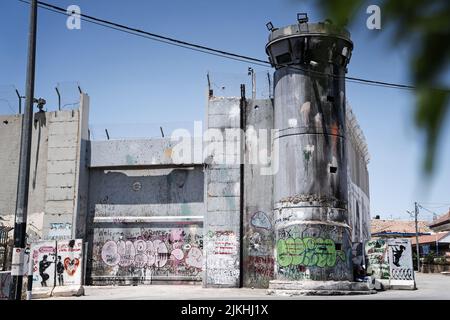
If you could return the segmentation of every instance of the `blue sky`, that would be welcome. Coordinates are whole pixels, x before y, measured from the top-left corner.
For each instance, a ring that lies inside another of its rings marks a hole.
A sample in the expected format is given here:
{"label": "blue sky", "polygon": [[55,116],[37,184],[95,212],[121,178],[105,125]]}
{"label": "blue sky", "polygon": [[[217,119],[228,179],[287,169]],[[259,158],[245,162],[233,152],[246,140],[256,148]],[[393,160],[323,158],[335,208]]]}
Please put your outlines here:
{"label": "blue sky", "polygon": [[[83,22],[81,30],[67,30],[66,17],[41,9],[39,15],[36,81],[36,96],[46,98],[48,110],[56,110],[57,100],[54,87],[61,82],[64,103],[73,102],[74,90],[73,82],[78,81],[91,98],[90,121],[95,140],[104,138],[103,129],[107,127],[112,138],[145,134],[158,135],[160,125],[167,130],[182,126],[190,127],[194,120],[203,120],[206,100],[206,72],[210,72],[216,93],[220,94],[220,87],[226,86],[226,93],[238,93],[240,82],[250,83],[246,70],[250,65],[257,72],[259,84],[270,69],[207,55],[130,35]],[[447,118],[440,145],[441,149],[433,178],[428,184],[421,173],[421,161],[424,150],[421,136],[414,126],[413,118],[414,94],[409,91],[347,83],[347,97],[367,138],[371,159],[369,166],[372,216],[378,214],[386,218],[410,218],[404,210],[412,210],[415,200],[439,214],[446,212],[450,202],[450,168],[448,164],[450,157],[450,114]],[[191,42],[266,60],[265,47],[268,35],[265,25],[270,20],[276,27],[296,22],[296,12],[307,12],[311,22],[325,19],[312,1],[279,0],[231,1],[197,0],[193,1],[95,0],[46,0],[61,7],[78,4],[83,13]],[[365,25],[367,14],[362,9],[350,29],[355,46],[348,76],[409,84],[408,60],[411,47],[394,45],[390,40],[391,30],[383,25],[381,31],[368,30]],[[29,13],[27,5],[17,0],[1,0],[0,7],[3,17],[0,21],[0,98],[8,98],[13,109],[17,107],[8,85],[14,85],[24,95],[27,45],[28,17]],[[10,112],[8,104],[0,99],[0,113]],[[431,218],[430,214],[423,210],[423,218]]]}

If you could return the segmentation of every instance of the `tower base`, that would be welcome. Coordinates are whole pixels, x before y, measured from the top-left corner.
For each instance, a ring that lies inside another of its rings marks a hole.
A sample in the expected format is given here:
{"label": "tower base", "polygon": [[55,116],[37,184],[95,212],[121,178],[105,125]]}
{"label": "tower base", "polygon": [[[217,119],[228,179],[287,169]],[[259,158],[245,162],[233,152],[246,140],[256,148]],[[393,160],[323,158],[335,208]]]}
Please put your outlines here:
{"label": "tower base", "polygon": [[302,295],[306,296],[311,295],[327,296],[340,295],[350,295],[373,294],[377,292],[369,288],[367,284],[362,282],[338,281],[288,281],[274,280],[269,282],[269,288],[266,294],[273,295],[295,296]]}

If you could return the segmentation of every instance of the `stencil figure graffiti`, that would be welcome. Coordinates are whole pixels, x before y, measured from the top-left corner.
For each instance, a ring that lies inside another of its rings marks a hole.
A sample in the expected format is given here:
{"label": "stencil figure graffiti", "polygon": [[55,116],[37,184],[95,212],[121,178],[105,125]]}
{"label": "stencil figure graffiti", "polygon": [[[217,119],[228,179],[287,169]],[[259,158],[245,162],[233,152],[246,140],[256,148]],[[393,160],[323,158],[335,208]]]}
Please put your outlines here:
{"label": "stencil figure graffiti", "polygon": [[414,274],[412,258],[412,252],[410,240],[406,239],[388,239],[389,262],[390,276],[391,281],[409,281],[409,285],[414,284]]}
{"label": "stencil figure graffiti", "polygon": [[277,262],[281,267],[294,266],[298,265],[303,266],[332,267],[334,267],[338,261],[338,257],[341,261],[346,261],[346,255],[344,251],[336,249],[336,245],[333,240],[329,239],[307,237],[305,238],[291,238],[278,240],[277,247]]}
{"label": "stencil figure graffiti", "polygon": [[63,277],[64,270],[64,266],[61,260],[61,256],[58,256],[58,261],[56,267],[56,268],[58,283],[61,286],[65,285],[64,284],[64,275]]}
{"label": "stencil figure graffiti", "polygon": [[49,274],[45,272],[52,262],[48,261],[47,260],[48,256],[46,255],[44,255],[42,259],[39,263],[39,273],[42,279],[41,284],[44,287],[48,286],[47,285],[47,281],[50,277],[50,275]]}
{"label": "stencil figure graffiti", "polygon": [[402,245],[398,246],[400,247],[393,247],[393,255],[394,259],[393,264],[398,267],[400,267],[401,266],[399,262],[401,257],[403,253],[406,249],[406,247]]}

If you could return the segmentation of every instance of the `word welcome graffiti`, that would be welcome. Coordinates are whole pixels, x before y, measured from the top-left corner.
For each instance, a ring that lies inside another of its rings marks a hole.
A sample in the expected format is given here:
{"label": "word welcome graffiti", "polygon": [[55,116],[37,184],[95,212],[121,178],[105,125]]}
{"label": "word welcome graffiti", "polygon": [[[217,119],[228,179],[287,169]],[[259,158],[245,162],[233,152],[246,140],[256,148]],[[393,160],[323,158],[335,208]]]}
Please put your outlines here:
{"label": "word welcome graffiti", "polygon": [[114,241],[110,240],[105,243],[102,248],[101,255],[103,262],[109,266],[117,266],[124,267],[133,266],[137,268],[152,267],[161,268],[166,265],[170,257],[178,261],[184,261],[189,266],[194,268],[201,269],[203,262],[203,255],[202,250],[197,247],[187,245],[182,248],[173,248],[170,252],[165,242],[157,239],[152,241],[148,240],[124,241],[125,240]]}
{"label": "word welcome graffiti", "polygon": [[336,246],[333,240],[329,239],[307,237],[305,238],[291,238],[278,240],[277,245],[277,262],[282,267],[301,265],[302,266],[333,267],[335,266],[339,258],[344,262],[346,258],[346,254],[341,250],[336,250]]}

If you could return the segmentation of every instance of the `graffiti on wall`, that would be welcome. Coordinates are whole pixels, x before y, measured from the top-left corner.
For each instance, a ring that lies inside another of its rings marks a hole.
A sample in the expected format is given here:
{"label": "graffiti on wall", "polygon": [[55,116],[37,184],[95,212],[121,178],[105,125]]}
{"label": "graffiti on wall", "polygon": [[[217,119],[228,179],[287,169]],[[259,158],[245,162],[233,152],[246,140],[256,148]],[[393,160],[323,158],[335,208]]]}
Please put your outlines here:
{"label": "graffiti on wall", "polygon": [[83,243],[81,239],[74,240],[61,240],[57,242],[56,276],[56,286],[75,285],[81,285],[82,279],[82,263]]}
{"label": "graffiti on wall", "polygon": [[259,228],[267,230],[271,230],[272,226],[272,225],[269,218],[268,217],[264,212],[260,211],[254,213],[251,218],[251,225],[256,228]]}
{"label": "graffiti on wall", "polygon": [[110,266],[114,266],[118,265],[122,267],[127,267],[132,265],[138,268],[151,267],[161,268],[165,266],[171,257],[178,261],[184,261],[188,266],[202,269],[202,250],[197,247],[188,246],[172,248],[170,252],[166,243],[158,239],[152,241],[148,240],[124,241],[125,240],[114,241],[110,240],[105,243],[102,248],[101,256],[104,263]]}
{"label": "graffiti on wall", "polygon": [[203,237],[200,229],[196,227],[178,228],[171,229],[167,228],[155,229],[138,228],[120,229],[95,229],[94,240],[94,254],[92,276],[97,277],[111,276],[119,278],[138,277],[145,279],[165,278],[174,276],[179,278],[188,277],[198,281],[203,267]]}
{"label": "graffiti on wall", "polygon": [[236,285],[239,280],[239,246],[237,235],[232,231],[209,231],[206,236],[206,241],[205,245],[206,253],[207,277],[207,282],[219,285]]}
{"label": "graffiti on wall", "polygon": [[414,273],[412,257],[412,252],[410,240],[406,239],[389,239],[387,245],[388,245],[389,257],[390,275],[391,279],[396,280],[414,280]]}
{"label": "graffiti on wall", "polygon": [[244,286],[262,288],[268,288],[270,280],[274,279],[274,269],[275,265],[273,253],[274,241],[273,227],[270,216],[262,210],[255,211],[248,215],[248,223],[244,239],[245,248],[244,249],[244,258],[243,262],[245,271],[243,276]]}
{"label": "graffiti on wall", "polygon": [[250,279],[256,279],[261,278],[274,279],[274,257],[270,256],[249,256],[246,263],[247,267],[247,272],[249,272]]}
{"label": "graffiti on wall", "polygon": [[388,253],[387,242],[382,239],[375,239],[367,242],[365,246],[365,254],[367,262],[367,274],[372,276],[377,279],[389,279],[390,275],[389,265],[388,260]]}
{"label": "graffiti on wall", "polygon": [[281,267],[301,265],[302,266],[334,267],[339,260],[346,261],[346,255],[344,251],[337,249],[337,246],[333,240],[321,238],[306,237],[304,238],[291,238],[278,240],[277,245],[277,262]]}
{"label": "graffiti on wall", "polygon": [[31,255],[33,267],[33,288],[38,288],[53,287],[55,284],[55,272],[56,250],[56,241],[43,241],[39,242],[31,243]]}
{"label": "graffiti on wall", "polygon": [[70,223],[52,223],[51,222],[50,227],[48,234],[48,238],[52,240],[55,240],[70,239],[70,238],[72,234],[72,224]]}

